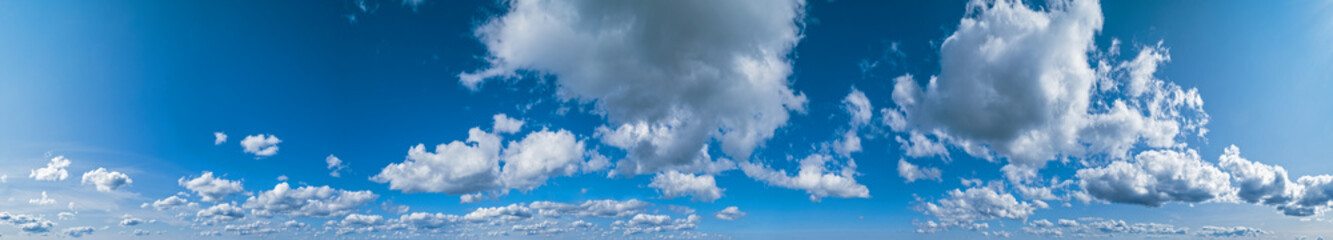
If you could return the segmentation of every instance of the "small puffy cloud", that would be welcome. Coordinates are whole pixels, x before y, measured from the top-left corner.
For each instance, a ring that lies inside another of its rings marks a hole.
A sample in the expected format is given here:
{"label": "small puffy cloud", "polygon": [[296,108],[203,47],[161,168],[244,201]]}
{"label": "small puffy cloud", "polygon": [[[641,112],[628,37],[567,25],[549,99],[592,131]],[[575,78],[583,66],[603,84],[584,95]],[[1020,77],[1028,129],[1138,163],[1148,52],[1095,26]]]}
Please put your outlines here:
{"label": "small puffy cloud", "polygon": [[202,198],[203,201],[214,202],[218,202],[229,195],[244,191],[241,182],[223,179],[214,177],[212,172],[204,171],[200,176],[187,180],[184,176],[177,181],[179,185],[193,191]]}
{"label": "small puffy cloud", "polygon": [[1155,207],[1174,201],[1193,203],[1215,199],[1231,192],[1230,176],[1209,163],[1201,161],[1197,153],[1193,149],[1182,152],[1167,150],[1141,152],[1131,161],[1116,161],[1104,167],[1078,170],[1076,175],[1080,180],[1080,185],[1093,197],[1114,202],[1136,204]]}
{"label": "small puffy cloud", "polygon": [[1026,219],[1038,208],[1031,203],[1018,201],[1014,196],[1008,193],[1002,193],[991,187],[974,187],[964,191],[957,189],[948,192],[947,197],[933,202],[926,202],[916,206],[916,210],[923,213],[934,217],[938,222],[931,221],[924,224],[919,224],[919,232],[930,232],[946,230],[951,227],[960,227],[976,229],[983,229],[975,222],[997,219],[1009,219],[1013,220]]}
{"label": "small puffy cloud", "polygon": [[146,203],[143,207],[151,206],[155,209],[159,210],[163,210],[181,207],[189,205],[189,201],[179,196],[174,195],[163,199],[156,200],[150,204]]}
{"label": "small puffy cloud", "polygon": [[844,106],[851,116],[851,125],[855,127],[858,126],[864,126],[870,123],[874,113],[872,105],[864,93],[856,89],[852,89],[852,92],[842,100]]}
{"label": "small puffy cloud", "polygon": [[65,168],[71,165],[71,161],[63,156],[56,156],[49,161],[45,167],[31,170],[29,177],[39,181],[58,181],[66,179],[69,174]]}
{"label": "small puffy cloud", "polygon": [[851,153],[858,152],[862,150],[861,142],[861,138],[857,136],[857,132],[853,130],[844,133],[843,138],[836,140],[832,143],[833,148],[835,152],[844,157],[849,157]]}
{"label": "small puffy cloud", "polygon": [[134,217],[128,214],[122,216],[122,220],[119,224],[122,226],[135,226],[144,223],[148,223],[157,222],[154,220],[146,220],[139,218]]}
{"label": "small puffy cloud", "polygon": [[259,157],[266,157],[276,155],[279,149],[277,145],[282,141],[275,136],[270,134],[260,134],[258,135],[250,135],[245,137],[240,143],[246,153],[251,153]]}
{"label": "small puffy cloud", "polygon": [[81,226],[77,227],[64,228],[61,232],[62,235],[76,238],[92,234],[96,230],[92,227],[88,226]]}
{"label": "small puffy cloud", "polygon": [[740,167],[747,176],[762,182],[781,187],[804,190],[809,194],[811,201],[818,201],[824,197],[859,198],[870,198],[869,190],[863,185],[857,183],[853,177],[855,173],[855,162],[851,161],[838,172],[831,172],[825,167],[831,158],[825,155],[813,154],[800,161],[799,171],[796,176],[789,176],[785,170],[773,170],[759,164],[749,163],[741,163]]}
{"label": "small puffy cloud", "polygon": [[326,163],[327,167],[330,171],[330,176],[335,177],[341,177],[340,171],[346,168],[348,166],[344,164],[343,165],[343,161],[337,157],[332,154],[326,157]]}
{"label": "small puffy cloud", "polygon": [[[596,103],[596,112],[606,116],[608,127],[620,130],[649,130],[612,146],[626,150],[630,154],[616,165],[620,174],[649,174],[702,160],[696,151],[715,139],[721,143],[723,152],[735,159],[748,159],[753,150],[775,135],[776,130],[786,124],[792,111],[803,112],[806,98],[790,89],[791,64],[788,55],[802,36],[800,24],[804,18],[804,1],[788,0],[755,2],[739,1],[702,1],[632,2],[606,5],[576,2],[523,0],[510,3],[507,11],[478,26],[473,32],[487,50],[488,68],[459,74],[460,84],[476,90],[488,79],[517,78],[523,71],[553,75],[562,100]],[[674,14],[660,14],[661,9],[670,9]]]}
{"label": "small puffy cloud", "polygon": [[1219,157],[1219,166],[1231,174],[1232,180],[1237,188],[1237,197],[1246,202],[1251,203],[1278,204],[1289,202],[1301,193],[1302,187],[1290,180],[1288,173],[1283,167],[1254,162],[1240,156],[1240,150],[1236,145],[1231,145],[1224,150],[1224,154]]}
{"label": "small puffy cloud", "polygon": [[273,190],[261,192],[247,199],[242,206],[252,210],[256,215],[267,216],[282,214],[292,217],[336,217],[346,215],[375,200],[379,196],[369,191],[351,191],[335,189],[325,186],[314,187],[310,186],[305,186],[298,188],[292,188],[285,182],[276,185]]}
{"label": "small puffy cloud", "polygon": [[723,189],[718,188],[713,176],[709,175],[701,175],[685,174],[674,170],[660,173],[655,176],[649,186],[660,190],[663,196],[667,198],[672,198],[682,196],[691,196],[694,201],[705,202],[712,202],[723,196]]}
{"label": "small puffy cloud", "polygon": [[42,191],[41,193],[41,197],[39,198],[34,199],[30,199],[29,198],[28,203],[36,205],[52,205],[56,203],[56,200],[48,197],[48,195],[46,191]]}
{"label": "small puffy cloud", "polygon": [[225,133],[221,132],[214,132],[213,134],[215,137],[215,142],[214,140],[215,145],[221,145],[221,144],[226,142],[228,137]]}
{"label": "small puffy cloud", "polygon": [[511,118],[504,114],[497,114],[493,116],[493,124],[492,131],[498,133],[507,133],[511,134],[519,131],[525,123],[524,121]]}
{"label": "small puffy cloud", "polygon": [[919,180],[929,180],[942,181],[941,176],[941,171],[937,168],[921,167],[912,164],[901,158],[898,163],[898,170],[899,176],[904,178],[906,183],[910,183]]}
{"label": "small puffy cloud", "polygon": [[109,171],[104,168],[100,168],[87,172],[82,175],[82,184],[91,184],[95,185],[97,190],[103,192],[110,192],[120,187],[133,183],[132,179],[127,175],[120,172]]}
{"label": "small puffy cloud", "polygon": [[741,211],[735,206],[730,206],[718,212],[714,215],[716,218],[729,221],[738,219],[747,215],[746,213]]}
{"label": "small puffy cloud", "polygon": [[242,208],[237,207],[230,203],[223,203],[221,204],[217,204],[201,210],[196,213],[196,220],[201,221],[206,224],[213,224],[233,221],[245,217],[245,212]]}

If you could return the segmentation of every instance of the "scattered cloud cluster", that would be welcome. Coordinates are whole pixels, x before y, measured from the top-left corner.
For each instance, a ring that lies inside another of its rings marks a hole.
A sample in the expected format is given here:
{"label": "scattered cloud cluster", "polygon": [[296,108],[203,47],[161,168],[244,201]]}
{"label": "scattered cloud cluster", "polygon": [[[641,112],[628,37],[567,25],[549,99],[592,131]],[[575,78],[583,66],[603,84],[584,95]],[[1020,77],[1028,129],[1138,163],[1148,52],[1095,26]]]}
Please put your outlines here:
{"label": "scattered cloud cluster", "polygon": [[[390,188],[408,193],[421,192],[440,192],[450,194],[467,194],[462,196],[463,202],[472,202],[482,198],[482,192],[503,195],[510,189],[531,190],[543,185],[550,177],[577,173],[581,169],[591,171],[598,170],[597,156],[589,156],[585,143],[569,131],[544,129],[527,134],[522,140],[510,142],[502,149],[502,135],[483,131],[479,128],[471,128],[466,142],[456,141],[436,146],[434,152],[427,151],[425,145],[419,144],[410,149],[406,161],[388,165],[371,180],[389,184]],[[497,129],[505,128],[500,125],[515,125],[501,115],[497,115]]]}

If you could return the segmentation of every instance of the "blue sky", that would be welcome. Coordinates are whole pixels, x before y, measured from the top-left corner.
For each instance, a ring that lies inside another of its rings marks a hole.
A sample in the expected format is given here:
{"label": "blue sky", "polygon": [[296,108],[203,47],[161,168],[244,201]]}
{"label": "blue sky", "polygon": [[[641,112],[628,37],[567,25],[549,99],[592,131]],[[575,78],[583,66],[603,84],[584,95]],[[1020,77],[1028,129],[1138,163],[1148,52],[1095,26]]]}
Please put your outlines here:
{"label": "blue sky", "polygon": [[1333,128],[1321,120],[1333,116],[1332,73],[1333,5],[1317,1],[1228,1],[1205,4],[1169,1],[794,1],[676,2],[367,0],[319,2],[251,1],[160,2],[140,1],[0,1],[0,146],[0,214],[0,238],[178,239],[183,238],[493,238],[504,239],[671,238],[799,239],[1116,238],[1313,238],[1333,236],[1324,212],[1333,206],[1333,165],[1323,163],[1333,152]]}

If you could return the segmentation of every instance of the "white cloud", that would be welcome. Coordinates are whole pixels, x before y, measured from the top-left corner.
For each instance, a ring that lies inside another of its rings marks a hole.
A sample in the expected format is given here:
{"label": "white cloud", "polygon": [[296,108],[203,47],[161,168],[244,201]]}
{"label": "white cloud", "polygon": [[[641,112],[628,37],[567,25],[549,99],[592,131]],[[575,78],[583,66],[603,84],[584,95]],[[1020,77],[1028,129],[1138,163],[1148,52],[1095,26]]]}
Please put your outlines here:
{"label": "white cloud", "polygon": [[504,114],[497,114],[493,116],[493,121],[494,121],[492,129],[493,132],[502,133],[507,133],[511,134],[519,131],[525,123],[524,121],[511,118]]}
{"label": "white cloud", "polygon": [[122,172],[109,171],[104,168],[99,168],[93,171],[85,172],[82,176],[82,184],[87,184],[91,183],[95,185],[97,190],[103,192],[110,192],[123,186],[131,184],[133,182],[131,178],[125,174],[121,173]]}
{"label": "white cloud", "polygon": [[895,136],[895,141],[899,143],[901,147],[904,151],[903,154],[910,157],[917,158],[933,156],[942,156],[947,160],[949,156],[948,152],[944,144],[931,139],[925,135],[915,131],[911,131],[909,134],[909,138],[905,139],[901,136]]}
{"label": "white cloud", "polygon": [[423,144],[416,145],[408,151],[407,161],[388,165],[377,175],[371,178],[375,181],[390,184],[390,189],[400,190],[407,193],[424,192],[441,192],[449,194],[462,194],[494,189],[502,184],[498,177],[500,169],[498,164],[501,141],[499,136],[485,132],[477,128],[471,128],[466,143],[458,141],[437,145],[434,152],[428,152]]}
{"label": "white cloud", "polygon": [[244,191],[240,181],[235,181],[218,178],[214,178],[212,172],[204,171],[201,176],[188,180],[184,176],[177,181],[179,185],[193,191],[202,198],[203,201],[214,202],[218,202],[230,195]]}
{"label": "white cloud", "polygon": [[848,130],[850,131],[845,132],[842,139],[836,140],[832,144],[834,151],[841,156],[846,157],[850,157],[850,153],[860,152],[862,149],[860,136],[857,136],[857,131],[853,130]]}
{"label": "white cloud", "polygon": [[773,170],[759,164],[746,162],[740,164],[740,168],[748,176],[762,182],[777,186],[795,189],[805,190],[810,196],[811,201],[818,201],[822,198],[830,196],[845,198],[870,198],[869,191],[865,186],[858,183],[853,177],[855,173],[855,162],[851,161],[838,172],[829,172],[825,166],[830,159],[827,155],[813,154],[801,160],[799,170],[796,176],[789,176],[785,170]]}
{"label": "white cloud", "polygon": [[625,235],[630,235],[640,233],[650,233],[666,231],[686,230],[696,228],[702,217],[695,215],[690,215],[683,219],[672,219],[670,216],[664,215],[641,214],[636,215],[627,221],[625,220],[618,220],[612,223],[613,226],[616,226],[623,230]]}
{"label": "white cloud", "polygon": [[96,230],[92,227],[88,226],[81,226],[77,227],[64,228],[61,232],[62,235],[76,238],[84,236],[94,234],[92,233]]}
{"label": "white cloud", "polygon": [[654,130],[625,144],[610,144],[628,151],[630,155],[616,166],[621,174],[648,174],[698,160],[696,151],[713,138],[721,142],[723,152],[736,159],[748,159],[752,151],[774,135],[776,129],[786,124],[790,111],[804,112],[805,97],[790,88],[791,65],[787,56],[801,37],[800,26],[804,12],[804,1],[794,0],[753,2],[743,1],[689,1],[604,3],[526,0],[510,2],[508,11],[476,28],[475,33],[488,51],[489,68],[458,75],[463,86],[476,89],[487,79],[517,77],[519,72],[531,71],[554,75],[561,99],[594,103],[613,128],[650,128]]}
{"label": "white cloud", "polygon": [[243,209],[239,207],[237,207],[230,203],[223,203],[221,204],[217,204],[201,210],[196,213],[196,220],[201,221],[206,224],[214,224],[233,221],[245,217],[245,213]]}
{"label": "white cloud", "polygon": [[1236,196],[1241,201],[1274,206],[1285,215],[1301,217],[1319,215],[1328,211],[1330,202],[1333,202],[1333,175],[1302,176],[1295,181],[1291,181],[1285,168],[1280,166],[1268,165],[1241,157],[1239,148],[1235,146],[1229,146],[1219,158],[1219,165],[1233,176],[1232,180],[1236,188]]}
{"label": "white cloud", "polygon": [[157,200],[150,204],[146,204],[143,206],[151,206],[158,210],[163,210],[186,206],[191,203],[187,200],[179,196],[174,195],[166,198]]}
{"label": "white cloud", "polygon": [[948,192],[948,197],[933,203],[927,202],[916,206],[916,210],[925,214],[935,217],[938,223],[932,221],[925,224],[919,224],[919,232],[931,232],[945,230],[951,227],[959,227],[981,229],[985,227],[976,227],[975,222],[996,219],[1009,219],[1014,220],[1025,219],[1032,215],[1037,208],[1031,203],[1018,201],[1012,194],[998,192],[990,187],[974,187],[963,191],[956,189]]}
{"label": "white cloud", "polygon": [[1219,166],[1231,174],[1232,180],[1237,188],[1237,197],[1246,202],[1251,203],[1280,204],[1289,202],[1302,192],[1303,187],[1291,181],[1285,168],[1251,161],[1240,156],[1240,149],[1233,144],[1225,149],[1224,154],[1219,157]]}
{"label": "white cloud", "polygon": [[48,197],[48,195],[46,191],[42,191],[41,193],[41,197],[39,198],[34,199],[30,199],[29,198],[28,203],[36,205],[51,205],[56,203],[56,200]]}
{"label": "white cloud", "polygon": [[[468,203],[504,195],[511,189],[527,191],[543,185],[552,176],[571,175],[580,171],[593,171],[603,169],[608,163],[606,157],[586,149],[586,143],[568,131],[544,129],[527,134],[521,141],[511,141],[501,150],[501,135],[485,132],[475,127],[469,130],[469,137],[466,143],[458,141],[437,145],[434,153],[428,152],[422,143],[409,150],[407,161],[390,164],[370,180],[390,184],[390,188],[408,193],[423,192],[441,192],[449,194],[462,194],[461,202]],[[506,120],[497,118],[497,125]]]}
{"label": "white cloud", "polygon": [[842,100],[844,107],[850,114],[852,119],[851,124],[854,127],[864,126],[870,123],[874,113],[872,105],[864,93],[854,88],[853,88],[851,93]]}
{"label": "white cloud", "polygon": [[504,151],[502,159],[505,164],[501,170],[500,177],[506,187],[523,190],[530,190],[542,185],[546,182],[549,177],[557,175],[568,175],[578,172],[584,158],[585,144],[571,133],[565,130],[551,131],[543,129],[529,134],[519,142],[510,142]]}
{"label": "white cloud", "polygon": [[291,188],[286,182],[275,185],[273,190],[261,192],[247,199],[242,206],[253,211],[256,215],[267,216],[282,214],[292,217],[339,217],[353,212],[374,200],[379,196],[369,191],[353,191],[334,189],[327,186],[314,187],[310,186],[304,186],[297,188]]}
{"label": "white cloud", "polygon": [[1116,161],[1105,167],[1081,169],[1075,174],[1080,180],[1080,185],[1092,196],[1113,202],[1136,204],[1155,207],[1174,201],[1193,203],[1215,199],[1234,190],[1230,187],[1230,176],[1209,163],[1201,161],[1197,153],[1193,149],[1182,152],[1167,150],[1141,152],[1131,162],[1123,161]]}
{"label": "white cloud", "polygon": [[703,202],[712,202],[722,197],[724,189],[718,188],[713,176],[709,175],[697,175],[681,173],[675,170],[658,173],[653,179],[649,186],[660,190],[663,196],[667,198],[673,198],[681,196],[691,196],[694,201]]}
{"label": "white cloud", "polygon": [[145,220],[140,218],[136,218],[128,214],[122,216],[122,220],[119,224],[122,226],[135,226],[144,223],[150,223],[157,222],[154,220]]}
{"label": "white cloud", "polygon": [[66,167],[70,166],[71,161],[63,156],[56,156],[50,160],[45,167],[31,170],[29,177],[39,181],[58,181],[66,179],[68,177],[68,173]]}
{"label": "white cloud", "polygon": [[221,132],[214,132],[215,140],[215,145],[221,145],[221,144],[226,142],[228,137],[225,133]]}
{"label": "white cloud", "polygon": [[1271,233],[1260,229],[1252,228],[1241,226],[1230,227],[1208,226],[1203,226],[1200,231],[1195,234],[1202,237],[1241,237],[1256,238],[1261,235],[1265,235]]}
{"label": "white cloud", "polygon": [[335,156],[331,154],[331,155],[327,156],[325,160],[326,160],[327,169],[331,170],[330,171],[330,176],[335,177],[341,177],[340,171],[348,167],[346,164],[343,164],[342,160]]}
{"label": "white cloud", "polygon": [[937,168],[931,168],[927,167],[925,168],[914,165],[901,158],[898,163],[898,170],[899,176],[904,178],[906,183],[910,183],[919,180],[929,180],[942,181],[941,176],[941,171]]}
{"label": "white cloud", "polygon": [[246,153],[251,153],[259,157],[266,157],[276,155],[279,149],[277,145],[282,141],[275,136],[270,134],[260,134],[258,135],[250,135],[245,137],[240,143]]}
{"label": "white cloud", "polygon": [[[1004,157],[1010,163],[1002,169],[1010,180],[1021,181],[1033,179],[1046,162],[1058,158],[1104,154],[1113,158],[1126,158],[1128,151],[1142,140],[1147,146],[1159,148],[1184,146],[1176,139],[1190,133],[1204,134],[1208,116],[1202,109],[1203,102],[1194,89],[1186,90],[1172,83],[1152,78],[1158,63],[1169,58],[1160,47],[1146,49],[1137,60],[1112,66],[1103,59],[1098,63],[1109,67],[1093,69],[1089,55],[1096,55],[1094,36],[1102,28],[1103,19],[1099,3],[1092,0],[1063,0],[1050,3],[1045,9],[1035,10],[1020,1],[1000,0],[996,1],[972,1],[957,30],[940,45],[941,74],[920,85],[909,76],[898,78],[892,97],[900,109],[886,109],[889,114],[901,110],[907,122],[900,122],[888,114],[885,121],[892,127],[934,135],[941,142],[960,147],[973,156],[989,159],[994,156]],[[1098,92],[1095,85],[1099,78],[1128,75],[1132,93]]]}
{"label": "white cloud", "polygon": [[741,211],[735,206],[731,206],[723,209],[715,214],[716,218],[729,221],[738,219],[747,215],[746,213]]}

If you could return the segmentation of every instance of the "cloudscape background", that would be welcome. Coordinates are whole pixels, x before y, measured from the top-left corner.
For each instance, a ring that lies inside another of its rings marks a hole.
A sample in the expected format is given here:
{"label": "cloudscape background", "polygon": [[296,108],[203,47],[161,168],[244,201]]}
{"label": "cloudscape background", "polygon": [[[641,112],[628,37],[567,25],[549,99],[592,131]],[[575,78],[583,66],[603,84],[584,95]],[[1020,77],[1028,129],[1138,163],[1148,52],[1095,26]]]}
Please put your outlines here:
{"label": "cloudscape background", "polygon": [[347,239],[551,239],[947,239],[1018,238],[1315,239],[1332,236],[1333,172],[1332,82],[1333,4],[1323,1],[874,1],[549,1],[348,0],[344,1],[0,1],[0,177],[0,239],[88,238]]}

